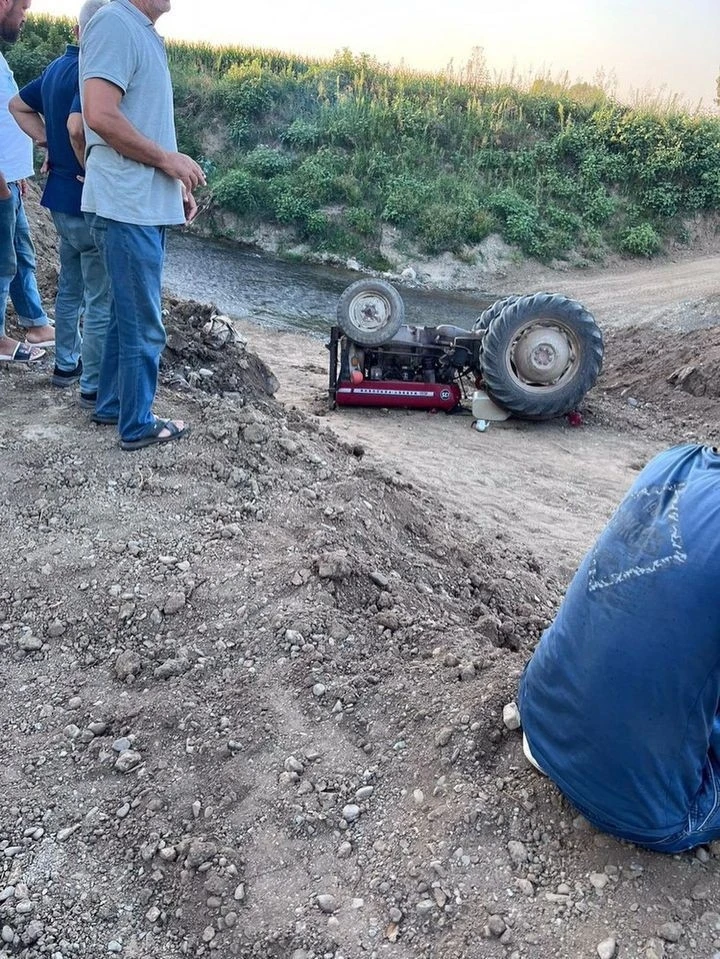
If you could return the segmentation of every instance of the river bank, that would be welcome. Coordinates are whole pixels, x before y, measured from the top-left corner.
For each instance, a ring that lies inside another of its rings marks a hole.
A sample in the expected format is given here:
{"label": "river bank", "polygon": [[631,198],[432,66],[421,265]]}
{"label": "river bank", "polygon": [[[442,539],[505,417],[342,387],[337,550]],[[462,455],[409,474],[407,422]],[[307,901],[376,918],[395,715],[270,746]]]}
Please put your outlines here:
{"label": "river bank", "polygon": [[[0,547],[0,710],[4,747],[0,771],[0,956],[4,959],[219,956],[277,959],[533,959],[713,957],[720,949],[720,847],[663,859],[596,833],[523,760],[519,734],[502,723],[502,707],[514,697],[517,678],[544,627],[550,622],[574,567],[642,465],[670,442],[720,440],[719,326],[683,330],[692,280],[671,281],[662,269],[648,270],[641,286],[624,274],[591,277],[595,313],[612,318],[620,301],[646,310],[641,326],[607,325],[606,369],[583,406],[584,424],[507,422],[479,435],[466,417],[363,410],[329,411],[326,394],[327,354],[321,338],[248,321],[212,321],[212,308],[167,299],[169,347],[164,359],[157,411],[189,420],[194,430],[185,442],[129,454],[119,450],[113,428],[93,426],[71,391],[51,387],[51,358],[30,369],[0,369],[4,533]],[[693,315],[710,321],[714,299],[696,297]],[[42,262],[44,293],[50,296],[53,269],[49,252]]]}

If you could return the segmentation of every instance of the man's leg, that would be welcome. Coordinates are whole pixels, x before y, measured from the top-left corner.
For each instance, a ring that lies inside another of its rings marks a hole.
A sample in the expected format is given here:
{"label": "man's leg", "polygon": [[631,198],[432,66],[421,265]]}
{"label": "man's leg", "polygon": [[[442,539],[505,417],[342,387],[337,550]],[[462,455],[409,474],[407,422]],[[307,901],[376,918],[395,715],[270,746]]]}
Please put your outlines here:
{"label": "man's leg", "polygon": [[711,748],[703,775],[703,784],[688,818],[688,826],[682,835],[648,847],[662,852],[675,853],[684,851],[720,839],[720,760]]}
{"label": "man's leg", "polygon": [[57,385],[67,385],[78,380],[80,375],[79,364],[82,344],[79,319],[83,301],[84,291],[81,264],[81,237],[77,236],[76,225],[80,224],[89,236],[89,231],[83,218],[56,211],[51,211],[60,241],[60,268],[55,306],[56,361]]}
{"label": "man's leg", "polygon": [[[149,434],[156,423],[152,408],[156,391],[160,356],[166,340],[161,311],[161,287],[165,228],[137,226],[107,219],[106,260],[111,281],[118,336],[118,364],[119,432],[122,440],[137,440]],[[98,402],[97,414],[102,411]]]}
{"label": "man's leg", "polygon": [[29,331],[27,336],[28,342],[53,345],[54,331],[42,306],[37,284],[35,251],[23,205],[19,185],[13,184],[10,188],[13,193],[16,216],[15,222],[14,241],[17,264],[16,273],[10,285],[10,296],[18,316],[19,325]]}
{"label": "man's leg", "polygon": [[0,353],[9,354],[16,345],[16,341],[6,337],[5,328],[5,317],[10,286],[16,271],[16,259],[14,247],[15,214],[14,195],[7,199],[0,201]]}
{"label": "man's leg", "polygon": [[118,317],[114,299],[112,278],[108,267],[107,228],[111,221],[93,214],[86,214],[86,220],[91,230],[92,237],[98,250],[110,283],[110,314],[100,361],[95,411],[96,416],[109,422],[119,419],[118,379],[119,347]]}
{"label": "man's leg", "polygon": [[104,346],[111,314],[112,296],[104,256],[95,242],[89,228],[84,224],[88,242],[81,252],[81,264],[85,296],[82,351],[83,371],[80,383],[81,396],[87,400],[97,395],[100,370]]}

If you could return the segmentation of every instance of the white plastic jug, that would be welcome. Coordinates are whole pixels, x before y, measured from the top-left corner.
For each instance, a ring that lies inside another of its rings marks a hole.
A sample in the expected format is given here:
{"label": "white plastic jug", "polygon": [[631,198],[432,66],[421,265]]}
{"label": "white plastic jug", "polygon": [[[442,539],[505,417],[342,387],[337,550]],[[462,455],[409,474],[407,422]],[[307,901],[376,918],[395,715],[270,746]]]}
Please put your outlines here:
{"label": "white plastic jug", "polygon": [[494,403],[487,393],[481,390],[476,390],[473,395],[472,406],[472,413],[475,418],[479,420],[492,421],[502,421],[507,419],[511,414]]}

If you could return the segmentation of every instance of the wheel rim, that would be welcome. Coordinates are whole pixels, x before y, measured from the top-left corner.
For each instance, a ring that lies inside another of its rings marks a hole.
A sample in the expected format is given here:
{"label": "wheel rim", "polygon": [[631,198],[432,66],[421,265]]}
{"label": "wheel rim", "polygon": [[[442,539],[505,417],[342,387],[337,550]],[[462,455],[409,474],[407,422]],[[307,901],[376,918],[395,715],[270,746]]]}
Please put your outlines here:
{"label": "wheel rim", "polygon": [[554,321],[536,320],[520,328],[506,350],[506,362],[511,375],[525,388],[544,392],[560,389],[574,376],[578,368],[580,351],[578,341],[572,330]]}
{"label": "wheel rim", "polygon": [[383,329],[390,323],[392,316],[392,308],[388,299],[378,292],[364,292],[353,298],[349,306],[349,319],[355,328],[367,334],[374,333]]}

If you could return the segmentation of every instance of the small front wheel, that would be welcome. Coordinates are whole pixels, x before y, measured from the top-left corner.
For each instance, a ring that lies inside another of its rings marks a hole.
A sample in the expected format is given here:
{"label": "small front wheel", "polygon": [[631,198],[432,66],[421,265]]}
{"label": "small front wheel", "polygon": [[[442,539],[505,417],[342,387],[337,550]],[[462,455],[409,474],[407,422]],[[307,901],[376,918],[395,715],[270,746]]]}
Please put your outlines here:
{"label": "small front wheel", "polygon": [[389,282],[376,279],[364,279],[355,282],[345,289],[340,298],[337,308],[337,316],[338,324],[349,339],[362,346],[376,347],[392,339],[404,321],[404,305],[399,293]]}

